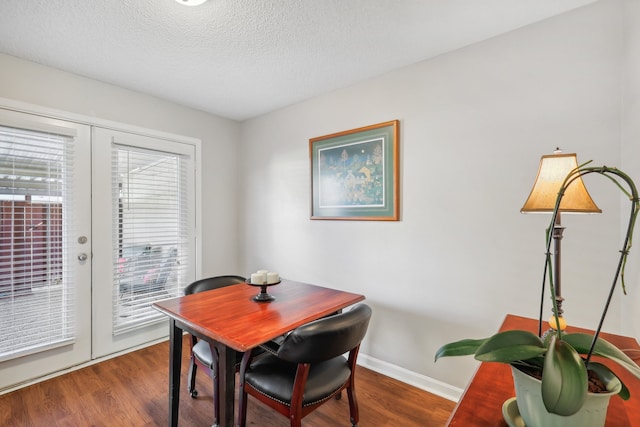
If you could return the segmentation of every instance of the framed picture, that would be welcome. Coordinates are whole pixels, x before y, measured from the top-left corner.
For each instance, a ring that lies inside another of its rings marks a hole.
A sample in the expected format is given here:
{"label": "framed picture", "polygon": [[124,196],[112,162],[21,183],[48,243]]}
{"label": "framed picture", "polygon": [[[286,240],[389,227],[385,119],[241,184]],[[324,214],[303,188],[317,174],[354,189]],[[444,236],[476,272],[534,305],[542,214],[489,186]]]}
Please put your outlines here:
{"label": "framed picture", "polygon": [[311,166],[311,219],[398,221],[399,217],[399,157],[398,153],[399,121],[396,120],[309,139]]}

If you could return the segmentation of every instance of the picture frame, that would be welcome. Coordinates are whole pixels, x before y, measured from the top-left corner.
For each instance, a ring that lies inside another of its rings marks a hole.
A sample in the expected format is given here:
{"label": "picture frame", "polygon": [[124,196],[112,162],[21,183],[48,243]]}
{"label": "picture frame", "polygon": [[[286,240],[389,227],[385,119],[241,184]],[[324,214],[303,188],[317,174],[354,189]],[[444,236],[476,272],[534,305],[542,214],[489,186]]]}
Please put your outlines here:
{"label": "picture frame", "polygon": [[399,221],[399,120],[394,120],[309,139],[311,169],[311,219]]}

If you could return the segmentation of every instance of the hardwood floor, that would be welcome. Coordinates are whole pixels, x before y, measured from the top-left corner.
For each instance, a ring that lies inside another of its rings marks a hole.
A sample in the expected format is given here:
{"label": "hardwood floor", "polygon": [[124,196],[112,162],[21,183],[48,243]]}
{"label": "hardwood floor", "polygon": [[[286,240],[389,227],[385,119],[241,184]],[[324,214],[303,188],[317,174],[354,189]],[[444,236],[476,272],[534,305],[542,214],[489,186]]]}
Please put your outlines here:
{"label": "hardwood floor", "polygon": [[[167,426],[168,408],[168,343],[165,342],[0,396],[0,426],[24,427],[57,426],[74,427],[97,426],[118,427]],[[454,408],[455,403],[358,366],[356,390],[360,409],[359,427],[420,427],[443,426]],[[193,400],[186,391],[186,379],[188,363],[188,345],[185,340],[181,385],[179,423],[180,427],[199,426],[210,426],[212,422],[211,384],[208,376],[199,374],[197,382],[198,398]],[[303,419],[303,426],[314,427],[350,426],[347,394],[340,400],[332,400]],[[247,425],[257,427],[287,427],[289,420],[250,398],[248,405]]]}

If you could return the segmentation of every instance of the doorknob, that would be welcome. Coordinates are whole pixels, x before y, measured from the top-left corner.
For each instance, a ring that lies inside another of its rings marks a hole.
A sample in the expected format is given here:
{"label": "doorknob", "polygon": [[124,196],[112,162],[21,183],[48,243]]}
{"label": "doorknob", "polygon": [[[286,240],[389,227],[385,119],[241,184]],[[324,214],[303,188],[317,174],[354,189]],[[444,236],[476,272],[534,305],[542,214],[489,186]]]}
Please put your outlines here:
{"label": "doorknob", "polygon": [[87,260],[87,258],[88,258],[86,253],[80,253],[77,258],[78,258],[79,261],[83,262]]}

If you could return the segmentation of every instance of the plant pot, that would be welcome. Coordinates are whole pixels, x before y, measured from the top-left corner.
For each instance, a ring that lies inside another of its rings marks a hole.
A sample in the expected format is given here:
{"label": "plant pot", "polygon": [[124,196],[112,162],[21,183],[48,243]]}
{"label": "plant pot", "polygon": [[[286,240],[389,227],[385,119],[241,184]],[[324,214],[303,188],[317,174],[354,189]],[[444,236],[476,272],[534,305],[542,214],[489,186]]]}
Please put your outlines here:
{"label": "plant pot", "polygon": [[610,398],[621,390],[621,383],[616,377],[605,371],[600,370],[595,366],[591,367],[600,377],[610,392],[604,393],[588,393],[584,404],[578,412],[570,416],[562,416],[547,412],[543,403],[541,393],[541,381],[524,373],[511,365],[515,388],[518,410],[527,427],[601,427],[605,425],[606,416]]}

